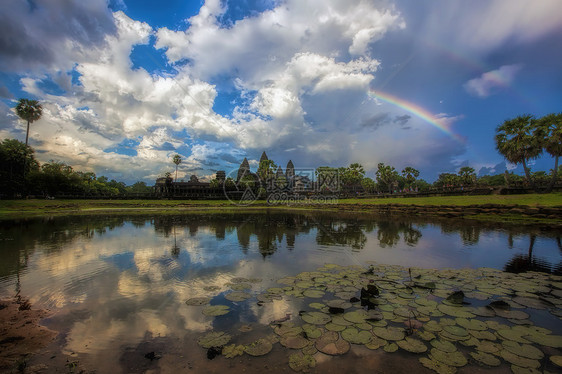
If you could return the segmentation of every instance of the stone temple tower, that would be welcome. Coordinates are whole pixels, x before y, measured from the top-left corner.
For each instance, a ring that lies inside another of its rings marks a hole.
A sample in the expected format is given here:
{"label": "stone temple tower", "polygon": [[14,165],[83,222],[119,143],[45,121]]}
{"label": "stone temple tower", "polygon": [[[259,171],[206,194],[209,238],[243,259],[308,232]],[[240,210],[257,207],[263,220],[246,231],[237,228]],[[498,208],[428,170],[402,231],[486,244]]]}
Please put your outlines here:
{"label": "stone temple tower", "polygon": [[286,176],[288,180],[292,180],[294,178],[295,174],[295,169],[293,164],[291,160],[288,161],[286,168]]}
{"label": "stone temple tower", "polygon": [[248,175],[251,173],[249,163],[246,157],[244,159],[240,166],[238,170],[237,178],[237,182],[238,181],[246,175]]}

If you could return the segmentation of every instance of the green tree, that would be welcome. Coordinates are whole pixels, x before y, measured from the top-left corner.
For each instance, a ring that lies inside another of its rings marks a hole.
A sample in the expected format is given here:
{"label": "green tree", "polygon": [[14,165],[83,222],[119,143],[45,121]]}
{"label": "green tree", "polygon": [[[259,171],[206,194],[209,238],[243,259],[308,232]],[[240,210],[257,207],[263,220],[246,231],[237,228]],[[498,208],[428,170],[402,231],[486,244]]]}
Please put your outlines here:
{"label": "green tree", "polygon": [[34,150],[30,147],[19,141],[14,139],[5,139],[0,144],[0,195],[14,196],[22,192],[29,183],[30,178],[33,178],[33,174],[39,170],[39,165],[34,156]]}
{"label": "green tree", "polygon": [[373,179],[366,177],[361,180],[361,184],[366,193],[371,193],[375,191],[376,185]]}
{"label": "green tree", "polygon": [[562,156],[562,113],[555,114],[553,113],[538,119],[538,125],[534,134],[538,139],[545,151],[555,158],[555,163],[554,167],[552,170],[552,176],[548,190],[552,190],[557,179],[559,157]]}
{"label": "green tree", "polygon": [[526,114],[506,121],[496,129],[496,137],[495,135],[496,148],[510,163],[517,164],[522,164],[524,169],[526,178],[529,183],[534,186],[527,163],[530,160],[535,159],[541,154],[542,150],[541,141],[533,134],[537,126],[537,121],[532,115]]}
{"label": "green tree", "polygon": [[393,166],[386,165],[383,163],[379,163],[377,168],[376,175],[377,181],[382,188],[387,188],[390,194],[392,190],[393,185],[398,179],[399,175]]}
{"label": "green tree", "polygon": [[173,156],[173,162],[176,166],[176,171],[175,180],[177,183],[177,173],[179,164],[181,164],[182,160],[181,156],[178,154],[177,154]]}
{"label": "green tree", "polygon": [[347,186],[354,186],[359,185],[364,177],[365,172],[363,166],[358,163],[352,163],[346,168],[339,168],[341,182]]}
{"label": "green tree", "polygon": [[273,160],[262,160],[259,165],[257,173],[259,178],[262,182],[268,189],[272,189],[275,182],[275,172],[278,167]]}
{"label": "green tree", "polygon": [[438,179],[434,182],[434,186],[440,188],[450,188],[457,187],[460,183],[460,178],[457,174],[449,173],[443,173],[439,174]]}
{"label": "green tree", "polygon": [[403,169],[401,173],[405,180],[408,186],[410,186],[414,185],[416,180],[419,176],[419,174],[420,174],[418,170],[412,167],[408,166]]}
{"label": "green tree", "polygon": [[28,146],[29,131],[30,123],[31,123],[41,118],[42,112],[42,107],[37,100],[32,100],[20,98],[15,108],[17,116],[27,122],[27,126],[26,137],[25,145]]}
{"label": "green tree", "polygon": [[463,185],[473,185],[476,181],[476,176],[475,169],[471,167],[465,166],[466,167],[461,167],[458,173],[460,180]]}

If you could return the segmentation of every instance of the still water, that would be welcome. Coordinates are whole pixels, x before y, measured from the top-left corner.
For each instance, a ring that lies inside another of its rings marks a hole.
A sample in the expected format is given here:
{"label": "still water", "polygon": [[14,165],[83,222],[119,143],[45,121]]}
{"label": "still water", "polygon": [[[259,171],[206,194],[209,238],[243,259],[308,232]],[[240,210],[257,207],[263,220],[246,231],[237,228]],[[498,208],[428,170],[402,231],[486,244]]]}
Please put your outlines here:
{"label": "still water", "polygon": [[[277,348],[268,356],[253,358],[242,356],[229,360],[219,357],[210,361],[196,342],[206,331],[235,331],[239,344],[246,344],[269,328],[268,324],[289,314],[296,315],[311,301],[282,299],[263,304],[254,299],[237,302],[225,298],[236,279],[254,280],[248,292],[254,296],[271,287],[279,287],[278,279],[317,269],[327,264],[350,265],[385,264],[413,268],[460,269],[486,267],[512,272],[531,270],[562,275],[562,247],[559,231],[533,228],[496,227],[451,220],[436,222],[417,220],[380,220],[363,214],[289,213],[276,211],[247,214],[206,214],[131,216],[99,216],[42,218],[0,223],[0,296],[9,297],[17,292],[28,297],[35,308],[47,308],[53,312],[44,324],[61,333],[51,348],[77,360],[82,367],[100,372],[211,372],[237,371],[256,372],[291,372],[286,353]],[[370,351],[368,356],[357,349],[339,361],[326,356],[317,358],[317,372],[343,370],[359,357],[370,365],[384,371],[383,353]],[[194,297],[211,297],[210,305],[227,304],[232,311],[226,315],[214,318],[202,314],[200,308],[186,305],[185,301]],[[408,365],[423,373],[416,359],[405,356],[398,367],[386,366],[387,370],[409,371]],[[154,351],[155,359],[144,357]]]}

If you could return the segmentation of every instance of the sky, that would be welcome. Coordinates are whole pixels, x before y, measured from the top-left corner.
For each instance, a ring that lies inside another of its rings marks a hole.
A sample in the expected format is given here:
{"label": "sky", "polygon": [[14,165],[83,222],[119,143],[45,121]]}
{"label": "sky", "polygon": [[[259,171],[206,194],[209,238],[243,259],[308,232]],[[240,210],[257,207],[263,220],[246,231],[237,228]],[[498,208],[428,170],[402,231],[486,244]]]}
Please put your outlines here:
{"label": "sky", "polygon": [[[43,107],[43,117],[30,125],[30,142],[40,162],[63,161],[77,170],[91,171],[129,184],[141,180],[152,184],[157,177],[176,170],[171,158],[176,154],[182,155],[177,178],[188,180],[191,174],[207,180],[218,170],[234,173],[245,156],[254,170],[263,151],[284,169],[290,159],[297,169],[361,163],[372,179],[380,161],[399,170],[412,165],[430,183],[442,172],[456,172],[463,166],[473,167],[479,174],[497,174],[507,169],[521,172],[495,151],[494,131],[504,120],[528,113],[538,117],[562,110],[562,2],[558,0],[452,0],[444,1],[422,0],[182,0],[157,1],[141,0],[10,0],[0,2],[0,139],[15,138],[25,142],[26,125],[13,110],[19,98],[39,99]],[[555,163],[548,154],[532,162],[532,171],[551,169]]]}

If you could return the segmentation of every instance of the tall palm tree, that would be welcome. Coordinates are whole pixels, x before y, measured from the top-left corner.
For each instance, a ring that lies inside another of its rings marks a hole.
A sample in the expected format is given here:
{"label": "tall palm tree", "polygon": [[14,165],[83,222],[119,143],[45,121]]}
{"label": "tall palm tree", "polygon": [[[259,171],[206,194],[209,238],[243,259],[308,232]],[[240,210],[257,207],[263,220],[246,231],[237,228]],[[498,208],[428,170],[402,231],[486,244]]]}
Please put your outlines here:
{"label": "tall palm tree", "polygon": [[495,135],[496,148],[510,163],[517,164],[522,163],[526,178],[529,183],[534,186],[527,163],[528,160],[535,159],[542,153],[542,148],[540,142],[533,133],[537,126],[537,121],[532,115],[526,114],[506,121],[496,129],[496,137]]}
{"label": "tall palm tree", "polygon": [[175,179],[177,183],[177,176],[178,166],[182,161],[181,155],[177,154],[173,157],[173,162],[176,166],[176,177]]}
{"label": "tall palm tree", "polygon": [[406,179],[407,183],[411,186],[415,181],[419,175],[420,174],[418,170],[412,167],[408,166],[402,170],[402,176]]}
{"label": "tall palm tree", "polygon": [[26,146],[28,145],[29,129],[31,123],[41,118],[42,112],[42,107],[37,100],[33,100],[25,99],[21,98],[18,102],[16,108],[16,113],[19,117],[27,122],[26,140],[25,142]]}
{"label": "tall palm tree", "polygon": [[562,156],[562,113],[555,114],[553,113],[539,119],[537,127],[534,134],[542,144],[543,149],[548,153],[555,158],[555,163],[552,178],[549,187],[549,191],[551,191],[557,179],[559,157]]}

